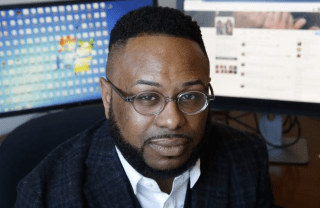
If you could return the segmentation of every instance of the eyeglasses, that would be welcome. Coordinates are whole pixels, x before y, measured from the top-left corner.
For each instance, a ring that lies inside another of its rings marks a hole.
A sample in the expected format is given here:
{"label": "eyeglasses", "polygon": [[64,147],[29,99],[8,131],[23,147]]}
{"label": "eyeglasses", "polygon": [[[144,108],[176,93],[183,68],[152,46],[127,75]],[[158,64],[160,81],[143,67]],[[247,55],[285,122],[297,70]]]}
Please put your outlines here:
{"label": "eyeglasses", "polygon": [[124,101],[129,102],[133,105],[134,109],[139,113],[143,115],[156,115],[160,114],[171,100],[176,102],[179,109],[184,113],[188,115],[192,115],[197,114],[205,110],[209,103],[209,102],[214,100],[214,95],[212,87],[209,83],[209,87],[212,95],[209,95],[203,92],[199,91],[195,91],[181,92],[177,96],[172,98],[166,97],[160,93],[151,91],[141,92],[137,94],[132,96],[126,97],[109,81],[108,81],[111,85],[113,89]]}

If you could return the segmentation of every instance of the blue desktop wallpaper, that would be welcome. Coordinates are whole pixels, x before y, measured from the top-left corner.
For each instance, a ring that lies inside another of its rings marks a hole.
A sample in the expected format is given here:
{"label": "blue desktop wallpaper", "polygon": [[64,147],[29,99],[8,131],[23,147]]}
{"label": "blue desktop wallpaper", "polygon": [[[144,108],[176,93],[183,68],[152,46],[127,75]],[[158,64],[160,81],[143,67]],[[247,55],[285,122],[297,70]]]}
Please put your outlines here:
{"label": "blue desktop wallpaper", "polygon": [[23,110],[95,100],[101,98],[99,81],[100,77],[105,77],[110,32],[118,19],[129,11],[140,7],[153,4],[153,0],[128,0],[126,1],[105,1],[85,3],[73,3],[61,5],[38,6],[14,9],[0,9],[0,114],[6,112],[15,112]]}

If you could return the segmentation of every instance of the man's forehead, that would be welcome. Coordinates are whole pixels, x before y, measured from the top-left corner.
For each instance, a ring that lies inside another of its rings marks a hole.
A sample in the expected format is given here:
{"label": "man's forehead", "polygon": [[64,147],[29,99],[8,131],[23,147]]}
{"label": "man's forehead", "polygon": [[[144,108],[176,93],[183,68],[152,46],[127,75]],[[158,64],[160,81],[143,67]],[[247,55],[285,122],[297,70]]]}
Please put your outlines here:
{"label": "man's forehead", "polygon": [[[179,44],[184,43],[185,47],[189,47],[187,46],[192,45],[197,49],[202,50],[201,49],[198,43],[194,41],[184,37],[179,37],[170,35],[162,34],[156,34],[150,35],[144,34],[146,35],[142,35],[132,38],[128,39],[128,40],[124,48],[127,49],[123,51],[123,52],[134,49],[146,50],[150,49],[154,49],[155,46],[162,46],[161,49],[167,49],[172,48],[176,45],[181,45]],[[152,43],[152,45],[149,44]],[[190,51],[192,50],[187,50]]]}
{"label": "man's forehead", "polygon": [[[140,79],[136,81],[130,86],[129,86],[130,88],[135,86],[138,85],[145,85],[154,86],[159,88],[163,88],[164,87],[163,84],[156,81],[152,81],[151,82],[152,78],[150,79]],[[189,86],[200,85],[204,87],[208,86],[202,81],[204,80],[198,79],[190,79],[188,80],[181,80],[180,84],[179,82],[180,87],[184,88]]]}
{"label": "man's forehead", "polygon": [[[115,64],[117,72],[117,77],[121,79],[120,82],[126,80],[136,81],[140,79],[147,80],[157,80],[156,76],[163,75],[170,79],[170,74],[175,79],[179,74],[183,79],[188,80],[188,78],[182,76],[189,76],[195,74],[200,75],[199,72],[203,71],[202,75],[209,76],[208,70],[209,66],[207,58],[202,51],[199,45],[194,41],[184,38],[180,38],[164,35],[154,35],[152,36],[142,36],[129,39],[125,46],[120,50]],[[199,79],[195,77],[192,79]]]}

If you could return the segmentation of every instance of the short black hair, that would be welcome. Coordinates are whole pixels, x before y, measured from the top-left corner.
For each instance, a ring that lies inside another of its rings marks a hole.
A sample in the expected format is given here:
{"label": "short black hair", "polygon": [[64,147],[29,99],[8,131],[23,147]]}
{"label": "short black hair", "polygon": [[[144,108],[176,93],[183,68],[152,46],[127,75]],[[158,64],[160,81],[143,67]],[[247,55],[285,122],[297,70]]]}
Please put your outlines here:
{"label": "short black hair", "polygon": [[172,8],[162,7],[157,7],[147,6],[130,12],[120,18],[112,30],[110,36],[109,48],[109,52],[111,52],[113,46],[116,45],[121,46],[125,45],[130,38],[137,37],[144,35],[157,35],[161,34],[170,36],[186,38],[194,41],[198,43],[206,56],[207,56],[201,33],[200,28],[197,23],[193,21],[191,17],[184,14],[178,10]]}

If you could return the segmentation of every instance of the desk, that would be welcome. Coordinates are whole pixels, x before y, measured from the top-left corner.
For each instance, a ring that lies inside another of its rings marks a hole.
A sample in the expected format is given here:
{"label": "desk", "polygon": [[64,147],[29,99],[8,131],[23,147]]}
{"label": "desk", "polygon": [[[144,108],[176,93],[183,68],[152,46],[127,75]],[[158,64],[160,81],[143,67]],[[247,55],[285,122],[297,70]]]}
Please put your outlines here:
{"label": "desk", "polygon": [[[299,120],[301,124],[302,135],[301,136],[307,140],[309,151],[309,165],[280,165],[270,164],[270,175],[273,187],[273,190],[276,204],[288,208],[320,208],[320,119],[301,116]],[[244,123],[254,126],[255,121],[254,121],[253,117],[248,116],[248,117],[241,119]],[[230,125],[242,130],[248,130],[247,128],[235,122],[230,121]],[[297,135],[294,131],[285,136],[294,137]],[[242,112],[232,112],[231,115],[236,116]],[[220,113],[220,121],[223,121]]]}
{"label": "desk", "polygon": [[305,166],[291,165],[270,165],[270,175],[272,182],[276,203],[286,208],[320,208],[320,138],[320,120],[306,117],[299,117],[302,131],[302,138],[307,139],[309,150],[309,164]]}

